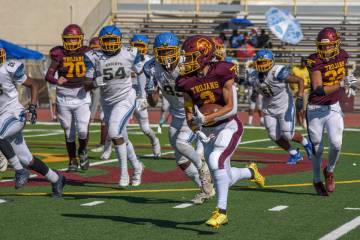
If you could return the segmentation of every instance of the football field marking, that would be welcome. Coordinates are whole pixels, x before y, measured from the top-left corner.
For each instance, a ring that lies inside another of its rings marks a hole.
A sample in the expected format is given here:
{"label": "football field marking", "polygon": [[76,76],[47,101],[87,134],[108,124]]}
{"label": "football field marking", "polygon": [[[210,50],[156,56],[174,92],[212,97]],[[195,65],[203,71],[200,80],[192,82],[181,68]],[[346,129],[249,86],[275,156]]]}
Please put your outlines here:
{"label": "football field marking", "polygon": [[176,206],[172,207],[175,208],[181,208],[179,209],[184,208],[185,208],[189,207],[193,205],[193,203],[184,203],[180,204]]}
{"label": "football field marking", "polygon": [[105,203],[105,201],[92,201],[94,202],[84,203],[86,204],[81,204],[81,206],[91,206],[89,207],[94,206]]}
{"label": "football field marking", "polygon": [[5,201],[7,200],[1,199],[0,200],[0,204],[7,202]]}
{"label": "football field marking", "polygon": [[289,207],[284,205],[280,205],[275,207],[274,207],[270,209],[267,210],[269,211],[281,211]]}
{"label": "football field marking", "polygon": [[354,208],[353,208],[348,207],[343,209],[347,210],[360,210],[360,208]]}
{"label": "football field marking", "polygon": [[349,222],[348,222],[336,229],[324,236],[319,239],[320,240],[335,240],[341,237],[347,233],[354,229],[360,225],[360,216],[357,217]]}

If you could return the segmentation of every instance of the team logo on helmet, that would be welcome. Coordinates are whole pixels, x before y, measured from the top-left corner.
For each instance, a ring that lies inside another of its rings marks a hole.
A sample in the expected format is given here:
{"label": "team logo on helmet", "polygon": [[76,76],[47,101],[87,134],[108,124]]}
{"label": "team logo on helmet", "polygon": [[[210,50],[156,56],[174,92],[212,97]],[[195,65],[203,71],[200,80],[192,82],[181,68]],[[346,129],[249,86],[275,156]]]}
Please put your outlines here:
{"label": "team logo on helmet", "polygon": [[79,25],[74,24],[70,24],[64,29],[62,35],[63,45],[64,49],[70,51],[74,51],[82,47],[83,45],[83,43],[84,35]]}

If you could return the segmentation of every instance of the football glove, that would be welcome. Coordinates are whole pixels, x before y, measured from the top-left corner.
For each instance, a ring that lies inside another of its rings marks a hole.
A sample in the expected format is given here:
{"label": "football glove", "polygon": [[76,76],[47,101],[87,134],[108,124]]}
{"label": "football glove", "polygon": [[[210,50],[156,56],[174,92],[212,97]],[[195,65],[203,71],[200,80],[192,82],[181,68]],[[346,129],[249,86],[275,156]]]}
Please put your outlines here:
{"label": "football glove", "polygon": [[203,131],[198,130],[197,132],[196,130],[196,134],[198,138],[199,140],[200,138],[200,141],[204,143],[208,143],[211,139],[211,138],[206,136],[205,133],[201,132]]}
{"label": "football glove", "polygon": [[145,91],[148,93],[153,93],[151,92],[155,91],[156,87],[156,85],[153,77],[149,77],[151,78],[147,78],[145,86]]}
{"label": "football glove", "polygon": [[106,84],[104,81],[103,76],[98,76],[98,78],[97,76],[93,82],[94,87],[98,88],[97,87],[105,86]]}
{"label": "football glove", "polygon": [[136,109],[139,111],[141,111],[147,108],[148,106],[148,104],[147,99],[143,98],[140,98],[136,99]]}
{"label": "football glove", "polygon": [[27,111],[30,115],[30,122],[31,124],[35,124],[37,120],[37,105],[34,104],[30,104],[27,110]]}
{"label": "football glove", "polygon": [[355,90],[352,88],[348,88],[345,90],[345,94],[346,93],[348,98],[355,96],[356,96],[356,90]]}
{"label": "football glove", "polygon": [[205,117],[200,111],[196,105],[194,107],[194,115],[192,119],[192,122],[197,125],[201,126],[205,124]]}
{"label": "football glove", "polygon": [[297,97],[295,104],[296,108],[297,113],[298,112],[302,111],[303,107],[303,97]]}
{"label": "football glove", "polygon": [[352,75],[347,76],[343,79],[344,80],[340,82],[340,86],[343,87],[351,88],[355,90],[356,89],[357,89],[356,85],[357,81],[358,81],[356,77],[351,74]]}

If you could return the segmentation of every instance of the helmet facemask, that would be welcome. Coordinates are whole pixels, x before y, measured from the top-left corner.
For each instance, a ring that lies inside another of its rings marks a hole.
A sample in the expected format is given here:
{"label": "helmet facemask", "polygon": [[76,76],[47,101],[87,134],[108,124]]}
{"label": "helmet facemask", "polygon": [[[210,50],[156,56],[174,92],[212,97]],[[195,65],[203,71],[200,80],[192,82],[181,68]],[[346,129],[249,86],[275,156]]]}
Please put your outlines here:
{"label": "helmet facemask", "polygon": [[182,51],[181,56],[180,72],[181,75],[185,75],[196,71],[200,69],[201,67],[198,61],[198,59],[201,55],[202,54],[198,51],[192,52],[188,52]]}
{"label": "helmet facemask", "polygon": [[274,61],[272,59],[266,58],[258,58],[253,62],[255,69],[259,72],[266,72],[270,70],[273,66],[274,65]]}
{"label": "helmet facemask", "polygon": [[138,52],[144,55],[147,53],[148,49],[148,44],[145,43],[141,41],[136,41],[138,42],[131,42],[131,46],[138,49]]}
{"label": "helmet facemask", "polygon": [[112,35],[104,35],[106,36],[99,37],[99,41],[101,50],[106,53],[108,54],[112,54],[118,51],[121,47],[121,38],[120,36]]}
{"label": "helmet facemask", "polygon": [[333,58],[334,58],[339,54],[340,50],[340,39],[335,41],[331,41],[328,39],[323,39],[321,42],[317,41],[317,53],[319,54],[320,58],[327,60],[327,61]]}
{"label": "helmet facemask", "polygon": [[177,63],[180,57],[180,48],[177,46],[162,46],[164,47],[160,47],[154,48],[154,53],[156,61],[160,64],[164,66],[169,69],[170,68],[172,64]]}
{"label": "helmet facemask", "polygon": [[82,47],[83,45],[83,41],[84,35],[67,35],[63,34],[62,36],[63,44],[64,49],[69,51],[73,51],[78,49]]}
{"label": "helmet facemask", "polygon": [[4,48],[0,48],[0,65],[4,63],[5,63],[6,59],[6,52]]}

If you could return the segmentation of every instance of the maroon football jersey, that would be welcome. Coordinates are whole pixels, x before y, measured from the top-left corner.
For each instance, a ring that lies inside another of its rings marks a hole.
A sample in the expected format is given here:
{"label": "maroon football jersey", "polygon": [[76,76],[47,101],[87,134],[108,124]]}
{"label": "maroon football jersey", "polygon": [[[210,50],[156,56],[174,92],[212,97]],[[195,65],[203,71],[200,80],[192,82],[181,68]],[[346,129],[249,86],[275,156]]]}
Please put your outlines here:
{"label": "maroon football jersey", "polygon": [[[345,77],[347,72],[346,67],[348,57],[349,57],[346,51],[341,48],[339,54],[334,58],[329,61],[328,62],[320,58],[318,54],[316,53],[311,54],[307,59],[307,67],[310,73],[316,71],[320,71],[322,76],[323,86],[329,86],[337,84]],[[319,96],[315,95],[313,91],[310,93],[309,100],[309,104],[322,105],[328,105],[336,103],[340,100],[340,89],[332,93],[324,96]]]}
{"label": "maroon football jersey", "polygon": [[209,71],[206,76],[200,77],[196,75],[185,76],[180,78],[176,81],[176,85],[177,91],[187,93],[192,99],[193,103],[199,107],[199,108],[206,104],[218,104],[224,107],[225,103],[223,97],[223,88],[226,82],[231,79],[235,79],[235,67],[232,63],[218,62],[210,65]]}
{"label": "maroon football jersey", "polygon": [[62,46],[57,46],[50,50],[50,54],[51,60],[58,63],[57,71],[59,77],[62,76],[69,80],[64,84],[62,86],[70,88],[77,88],[82,86],[85,79],[86,67],[84,61],[84,54],[91,49],[86,46],[84,46],[75,51],[69,51],[65,50]]}

